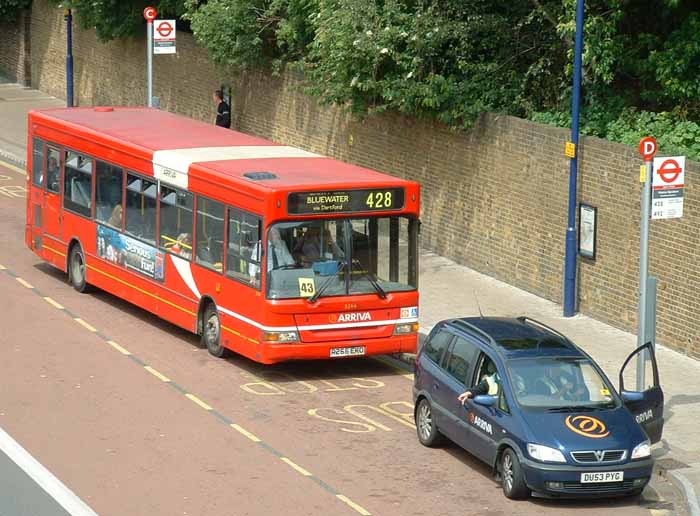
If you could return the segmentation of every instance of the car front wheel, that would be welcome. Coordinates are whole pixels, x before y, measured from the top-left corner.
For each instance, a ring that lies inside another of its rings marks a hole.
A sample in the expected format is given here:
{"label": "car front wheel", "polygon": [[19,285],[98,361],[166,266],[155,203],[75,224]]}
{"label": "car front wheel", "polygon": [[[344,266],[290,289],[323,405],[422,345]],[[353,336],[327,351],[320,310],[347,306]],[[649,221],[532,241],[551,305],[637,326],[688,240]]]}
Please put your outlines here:
{"label": "car front wheel", "polygon": [[503,453],[501,457],[500,470],[502,481],[502,486],[505,496],[510,499],[524,499],[530,496],[530,491],[525,483],[521,467],[516,453],[512,449],[508,448]]}

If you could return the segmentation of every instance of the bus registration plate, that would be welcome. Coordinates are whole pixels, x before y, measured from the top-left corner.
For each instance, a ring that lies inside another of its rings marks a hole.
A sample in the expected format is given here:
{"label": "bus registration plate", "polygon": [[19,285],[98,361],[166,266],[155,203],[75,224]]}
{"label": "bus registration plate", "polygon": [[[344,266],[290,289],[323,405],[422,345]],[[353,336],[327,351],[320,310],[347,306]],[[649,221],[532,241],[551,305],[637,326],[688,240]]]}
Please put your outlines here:
{"label": "bus registration plate", "polygon": [[366,351],[364,346],[359,346],[355,347],[333,348],[330,349],[330,358],[338,357],[353,356],[365,355]]}
{"label": "bus registration plate", "polygon": [[616,472],[601,472],[581,473],[581,483],[592,483],[615,482],[622,482],[624,477],[624,472],[620,471]]}

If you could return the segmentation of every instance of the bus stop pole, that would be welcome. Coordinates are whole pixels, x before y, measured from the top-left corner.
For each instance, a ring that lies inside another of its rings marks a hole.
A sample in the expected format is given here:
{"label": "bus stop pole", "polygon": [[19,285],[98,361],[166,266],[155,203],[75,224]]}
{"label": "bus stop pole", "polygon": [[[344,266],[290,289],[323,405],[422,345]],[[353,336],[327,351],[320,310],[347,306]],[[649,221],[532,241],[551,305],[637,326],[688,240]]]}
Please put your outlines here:
{"label": "bus stop pole", "polygon": [[[647,325],[648,305],[647,307],[648,267],[649,233],[651,202],[651,188],[653,173],[653,160],[645,160],[646,173],[641,195],[640,258],[640,273],[638,317],[637,346],[640,347],[646,343],[648,331]],[[638,392],[644,390],[645,376],[645,364],[647,357],[647,352],[638,354],[637,363],[637,371],[636,386]]]}
{"label": "bus stop pole", "polygon": [[575,315],[576,309],[577,245],[576,221],[577,185],[577,176],[580,106],[581,78],[584,19],[584,0],[577,0],[573,87],[572,110],[572,131],[571,140],[574,145],[574,155],[570,159],[570,172],[568,218],[565,253],[564,296],[563,314],[565,318]]}
{"label": "bus stop pole", "polygon": [[153,98],[152,70],[153,46],[153,24],[152,20],[147,20],[147,73],[148,77],[147,98],[147,106],[152,108]]}
{"label": "bus stop pole", "polygon": [[74,74],[72,44],[72,10],[68,8],[65,11],[64,17],[66,22],[66,40],[67,44],[66,61],[66,99],[67,107],[74,107],[74,101],[73,76]]}

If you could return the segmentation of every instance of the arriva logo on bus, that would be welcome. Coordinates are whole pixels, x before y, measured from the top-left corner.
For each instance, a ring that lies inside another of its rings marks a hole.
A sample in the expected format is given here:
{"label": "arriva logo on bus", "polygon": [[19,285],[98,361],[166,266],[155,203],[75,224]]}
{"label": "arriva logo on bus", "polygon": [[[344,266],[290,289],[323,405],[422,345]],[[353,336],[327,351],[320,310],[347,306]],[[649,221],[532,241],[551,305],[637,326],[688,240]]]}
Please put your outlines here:
{"label": "arriva logo on bus", "polygon": [[371,312],[357,312],[355,313],[346,313],[335,316],[335,314],[329,316],[330,322],[335,323],[335,322],[342,323],[355,322],[372,321]]}

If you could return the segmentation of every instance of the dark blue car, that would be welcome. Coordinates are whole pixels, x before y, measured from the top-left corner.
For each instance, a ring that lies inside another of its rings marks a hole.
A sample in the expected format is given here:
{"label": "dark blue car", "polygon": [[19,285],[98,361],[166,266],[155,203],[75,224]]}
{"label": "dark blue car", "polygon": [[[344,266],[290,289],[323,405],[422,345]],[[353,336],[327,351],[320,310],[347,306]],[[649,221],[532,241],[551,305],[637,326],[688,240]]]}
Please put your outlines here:
{"label": "dark blue car", "polygon": [[[541,323],[525,317],[513,319],[482,317],[442,321],[435,327],[417,356],[414,389],[415,415],[418,438],[425,446],[436,446],[443,435],[491,466],[502,483],[504,494],[511,499],[526,498],[533,492],[549,496],[634,495],[641,493],[652,475],[651,445],[661,439],[663,424],[663,393],[659,385],[658,371],[652,347],[648,344],[634,351],[621,367],[619,393],[597,364],[564,335]],[[644,380],[642,392],[626,390],[625,379],[631,387],[635,380]],[[474,394],[463,403],[457,398],[466,391]],[[638,372],[637,355],[643,358]]]}

